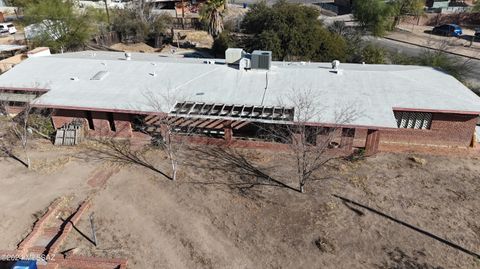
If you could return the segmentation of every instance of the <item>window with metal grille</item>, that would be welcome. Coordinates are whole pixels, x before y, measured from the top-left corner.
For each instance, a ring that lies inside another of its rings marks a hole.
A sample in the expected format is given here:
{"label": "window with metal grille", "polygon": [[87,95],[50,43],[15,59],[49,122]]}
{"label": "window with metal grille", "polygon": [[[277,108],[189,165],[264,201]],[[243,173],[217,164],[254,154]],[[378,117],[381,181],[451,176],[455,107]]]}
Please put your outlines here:
{"label": "window with metal grille", "polygon": [[394,111],[394,113],[397,123],[398,128],[421,129],[430,129],[432,118],[432,113],[416,112],[415,112]]}

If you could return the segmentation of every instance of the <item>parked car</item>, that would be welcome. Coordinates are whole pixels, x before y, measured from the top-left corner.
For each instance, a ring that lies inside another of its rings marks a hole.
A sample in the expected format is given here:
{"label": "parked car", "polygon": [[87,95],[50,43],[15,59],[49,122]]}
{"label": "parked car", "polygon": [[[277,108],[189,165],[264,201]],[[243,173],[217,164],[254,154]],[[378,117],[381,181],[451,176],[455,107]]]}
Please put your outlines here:
{"label": "parked car", "polygon": [[7,32],[11,34],[15,34],[17,30],[16,29],[13,23],[0,23],[0,33],[2,33]]}
{"label": "parked car", "polygon": [[443,24],[445,25],[440,25],[433,28],[432,33],[433,34],[441,35],[446,36],[453,36],[458,37],[462,35],[463,33],[462,28],[455,24]]}

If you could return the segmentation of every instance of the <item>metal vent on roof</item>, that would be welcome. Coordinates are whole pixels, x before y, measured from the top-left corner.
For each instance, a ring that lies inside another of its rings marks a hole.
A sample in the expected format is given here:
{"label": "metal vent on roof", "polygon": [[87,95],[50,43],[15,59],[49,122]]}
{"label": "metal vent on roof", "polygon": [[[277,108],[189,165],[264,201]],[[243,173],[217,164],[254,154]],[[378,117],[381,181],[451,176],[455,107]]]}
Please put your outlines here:
{"label": "metal vent on roof", "polygon": [[100,71],[96,73],[90,80],[102,80],[110,73],[107,71]]}
{"label": "metal vent on roof", "polygon": [[270,106],[237,105],[199,103],[195,102],[181,102],[176,104],[170,113],[178,115],[205,116],[230,117],[265,120],[284,121],[289,121],[293,120],[294,110],[293,108],[278,107]]}

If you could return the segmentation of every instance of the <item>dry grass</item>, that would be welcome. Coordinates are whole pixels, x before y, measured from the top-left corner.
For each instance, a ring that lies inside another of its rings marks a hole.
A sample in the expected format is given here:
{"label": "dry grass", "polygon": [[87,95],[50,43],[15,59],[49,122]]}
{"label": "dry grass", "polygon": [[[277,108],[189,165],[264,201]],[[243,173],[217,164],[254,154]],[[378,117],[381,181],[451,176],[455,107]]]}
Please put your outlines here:
{"label": "dry grass", "polygon": [[71,162],[72,158],[72,157],[68,156],[64,156],[54,159],[50,159],[46,158],[44,159],[36,159],[32,160],[31,165],[31,170],[42,174],[46,174],[47,175],[58,171],[62,169]]}
{"label": "dry grass", "polygon": [[[20,223],[29,228],[33,220],[21,217],[25,214],[30,217],[58,196],[66,196],[73,190],[76,196],[69,198],[71,203],[92,196],[92,206],[86,214],[94,212],[97,229],[98,248],[73,231],[62,248],[75,248],[79,255],[90,255],[128,258],[131,268],[384,268],[479,268],[479,261],[438,241],[393,222],[362,208],[347,205],[332,195],[340,195],[371,207],[475,251],[480,244],[480,195],[478,157],[418,156],[426,161],[424,165],[419,165],[410,160],[411,153],[381,154],[354,162],[338,160],[325,167],[307,187],[307,194],[270,186],[255,186],[242,192],[227,184],[240,181],[241,176],[222,171],[183,165],[177,182],[162,179],[153,171],[140,166],[119,166],[120,171],[108,180],[105,187],[80,191],[95,172],[104,169],[116,168],[118,164],[93,161],[94,165],[82,158],[72,158],[68,164],[46,175],[21,169],[13,163],[0,163],[0,167],[7,173],[1,184],[10,184],[8,188],[0,188],[0,200],[4,208],[0,213],[0,241],[14,242],[23,230],[14,228]],[[244,154],[258,165],[275,168],[270,171],[283,180],[288,180],[291,167],[288,157],[279,153],[246,150]],[[168,163],[161,151],[151,150],[146,153],[157,168],[168,169]],[[76,228],[87,233],[90,228],[88,218],[83,217]],[[36,189],[23,198],[9,193],[27,190],[33,183]],[[56,152],[50,156],[54,160],[61,157]],[[73,167],[77,170],[64,177]]]}

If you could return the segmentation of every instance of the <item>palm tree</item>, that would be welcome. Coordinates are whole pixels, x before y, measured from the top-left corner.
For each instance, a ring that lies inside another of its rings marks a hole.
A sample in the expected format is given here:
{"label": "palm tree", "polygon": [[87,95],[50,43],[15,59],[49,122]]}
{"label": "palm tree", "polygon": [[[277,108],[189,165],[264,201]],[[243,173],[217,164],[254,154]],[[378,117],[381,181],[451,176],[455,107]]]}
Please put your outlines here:
{"label": "palm tree", "polygon": [[201,15],[202,19],[207,23],[208,27],[208,32],[212,37],[216,38],[223,30],[223,17],[222,13],[225,6],[225,0],[208,0],[203,6],[201,11]]}

